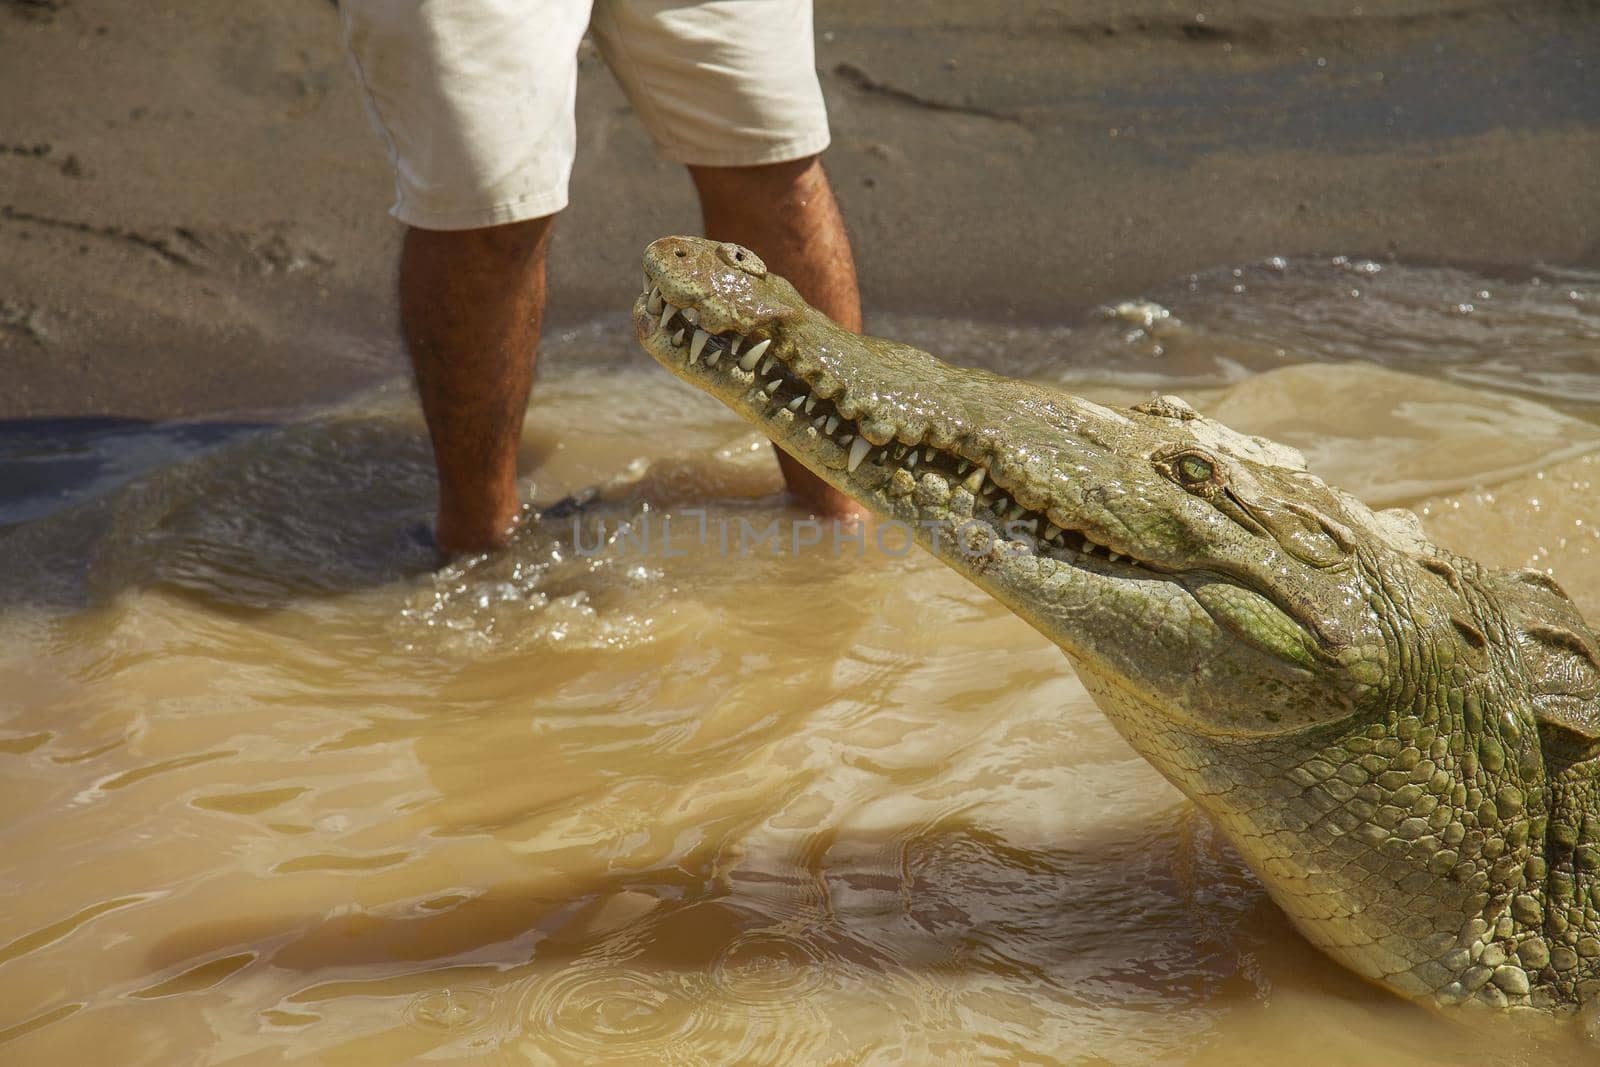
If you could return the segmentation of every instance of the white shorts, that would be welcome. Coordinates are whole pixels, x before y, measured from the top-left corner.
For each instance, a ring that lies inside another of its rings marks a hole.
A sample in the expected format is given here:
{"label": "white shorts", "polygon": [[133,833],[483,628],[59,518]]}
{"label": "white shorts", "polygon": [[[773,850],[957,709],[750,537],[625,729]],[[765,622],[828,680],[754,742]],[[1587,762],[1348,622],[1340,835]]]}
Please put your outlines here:
{"label": "white shorts", "polygon": [[564,208],[576,145],[574,114],[578,47],[587,28],[648,131],[666,155],[687,165],[746,166],[800,159],[823,150],[830,138],[814,61],[811,0],[591,0],[564,0],[340,0],[347,45],[373,122],[395,166],[397,197],[391,213],[410,226],[444,230],[473,228],[550,215]]}

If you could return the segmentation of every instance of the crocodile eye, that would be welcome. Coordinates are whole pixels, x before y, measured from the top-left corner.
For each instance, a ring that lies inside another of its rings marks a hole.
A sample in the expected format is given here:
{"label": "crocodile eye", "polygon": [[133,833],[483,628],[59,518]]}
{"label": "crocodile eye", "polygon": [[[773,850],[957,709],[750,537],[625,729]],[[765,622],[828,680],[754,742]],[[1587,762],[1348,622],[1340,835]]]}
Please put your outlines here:
{"label": "crocodile eye", "polygon": [[759,278],[767,276],[767,269],[763,261],[753,252],[739,245],[729,242],[718,245],[718,252],[721,259],[729,266],[745,272]]}
{"label": "crocodile eye", "polygon": [[1196,495],[1211,498],[1216,491],[1226,491],[1226,471],[1209,454],[1192,447],[1179,447],[1152,457],[1157,469],[1183,489]]}
{"label": "crocodile eye", "polygon": [[1190,453],[1179,456],[1173,461],[1172,466],[1180,482],[1186,486],[1200,485],[1212,480],[1215,475],[1215,468],[1209,460],[1197,454]]}

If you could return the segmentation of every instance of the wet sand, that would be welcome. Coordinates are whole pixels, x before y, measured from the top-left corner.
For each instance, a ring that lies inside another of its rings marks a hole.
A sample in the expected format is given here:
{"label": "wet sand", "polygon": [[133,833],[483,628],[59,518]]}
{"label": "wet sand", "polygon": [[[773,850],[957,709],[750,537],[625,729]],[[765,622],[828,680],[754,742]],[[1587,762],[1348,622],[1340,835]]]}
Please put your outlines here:
{"label": "wet sand", "polygon": [[[1128,297],[1196,269],[1297,253],[1362,254],[1413,262],[1580,265],[1595,262],[1600,199],[1600,84],[1591,73],[1600,33],[1593,5],[1411,0],[1374,5],[1277,1],[1008,4],[1001,14],[957,0],[883,6],[820,0],[817,55],[837,139],[827,158],[854,234],[869,311],[934,312],[985,321],[1072,322],[1101,300]],[[395,228],[386,215],[390,178],[342,57],[335,6],[322,0],[243,8],[188,0],[133,7],[108,0],[6,0],[0,13],[0,295],[0,418],[232,416],[290,411],[388,377],[403,365],[393,335],[390,291]],[[661,233],[694,231],[699,220],[682,169],[658,159],[601,62],[586,54],[580,78],[580,146],[573,201],[555,237],[551,315],[556,326],[624,312],[641,246]]]}

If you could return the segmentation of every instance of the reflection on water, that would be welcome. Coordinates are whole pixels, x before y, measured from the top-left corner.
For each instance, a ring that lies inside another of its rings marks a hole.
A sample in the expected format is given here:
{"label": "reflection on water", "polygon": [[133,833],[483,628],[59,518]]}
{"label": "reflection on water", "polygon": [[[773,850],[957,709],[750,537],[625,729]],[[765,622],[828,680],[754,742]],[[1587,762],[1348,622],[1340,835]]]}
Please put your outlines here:
{"label": "reflection on water", "polygon": [[80,499],[106,494],[153,467],[178,461],[210,447],[244,436],[263,427],[252,423],[151,423],[144,420],[105,418],[63,419],[41,418],[0,422],[0,526],[44,516]]}
{"label": "reflection on water", "polygon": [[[676,385],[600,327],[567,339],[571,349],[607,348],[606,366],[562,369],[557,338],[524,446],[530,496],[542,510],[509,553],[435,569],[425,536],[432,487],[425,441],[405,404],[381,397],[311,421],[150,457],[128,485],[83,485],[72,506],[29,504],[0,535],[0,809],[10,814],[0,834],[0,1061],[28,1064],[323,1063],[706,1063],[1443,1064],[1487,1057],[1509,1065],[1580,1054],[1463,1032],[1352,978],[1303,943],[1209,827],[1103,721],[1058,653],[1018,621],[919,553],[728,551],[686,538],[682,553],[645,552],[615,532],[619,523],[789,523],[766,447],[714,401]],[[1498,564],[1550,567],[1593,617],[1600,617],[1600,552],[1593,503],[1600,439],[1595,280],[1547,271],[1518,281],[1357,263],[1268,264],[1210,273],[1069,331],[898,319],[877,325],[962,360],[1023,372],[1119,403],[1173,387],[1235,426],[1300,446],[1320,471],[1376,503],[1413,503],[1440,541]],[[26,456],[0,438],[0,465],[51,462],[35,435]]]}

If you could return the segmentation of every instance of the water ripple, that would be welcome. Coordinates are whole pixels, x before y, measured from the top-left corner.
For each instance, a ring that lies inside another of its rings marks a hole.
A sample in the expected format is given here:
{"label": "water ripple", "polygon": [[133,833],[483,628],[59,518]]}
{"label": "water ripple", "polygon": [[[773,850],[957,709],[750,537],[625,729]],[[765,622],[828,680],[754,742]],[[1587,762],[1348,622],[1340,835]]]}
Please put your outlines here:
{"label": "water ripple", "polygon": [[532,989],[520,1014],[527,1022],[526,1035],[587,1055],[642,1059],[649,1054],[661,1054],[692,1037],[707,1024],[698,995],[680,976],[648,973],[604,961],[580,960]]}
{"label": "water ripple", "polygon": [[791,1011],[796,1003],[818,990],[828,979],[828,969],[820,954],[802,941],[790,935],[773,931],[755,931],[736,937],[721,953],[710,969],[710,983],[730,1000],[752,1007]]}
{"label": "water ripple", "polygon": [[454,989],[444,988],[422,993],[413,998],[403,1011],[403,1017],[408,1024],[422,1030],[461,1033],[481,1028],[491,1020],[495,998],[491,991],[473,988]]}

